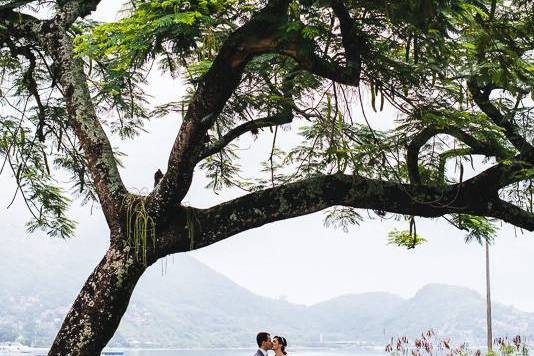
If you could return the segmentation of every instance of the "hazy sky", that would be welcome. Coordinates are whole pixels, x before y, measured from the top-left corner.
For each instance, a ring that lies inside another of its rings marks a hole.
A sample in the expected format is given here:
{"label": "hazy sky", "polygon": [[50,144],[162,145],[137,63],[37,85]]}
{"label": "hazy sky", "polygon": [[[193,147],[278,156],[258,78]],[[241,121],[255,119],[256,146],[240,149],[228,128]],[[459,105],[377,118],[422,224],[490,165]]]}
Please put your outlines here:
{"label": "hazy sky", "polygon": [[[276,298],[283,297],[293,302],[310,304],[347,293],[360,293],[374,291],[387,291],[409,297],[426,283],[444,283],[465,286],[482,292],[484,288],[484,252],[482,247],[476,244],[465,245],[463,234],[440,220],[418,219],[417,232],[429,239],[428,243],[410,251],[387,245],[387,234],[392,228],[407,229],[407,223],[403,221],[367,219],[347,233],[323,226],[324,213],[317,214],[275,223],[243,233],[214,245],[190,254],[255,293]],[[515,237],[514,229],[504,225],[495,244],[491,250],[493,294],[495,300],[534,312],[534,286],[531,282],[534,267],[534,241],[530,232]],[[152,186],[153,173],[159,168],[165,169],[168,155],[180,123],[178,116],[155,120],[147,126],[147,133],[129,142],[112,142],[129,156],[123,160],[126,168],[121,170],[125,182],[130,189],[145,190]],[[87,208],[74,207],[73,212],[80,220],[79,237],[56,246],[83,244],[85,253],[93,255],[96,262],[104,252],[107,230],[101,213],[97,208],[90,216]],[[267,157],[270,138],[267,134],[255,142],[246,139],[242,144],[244,174],[251,177],[258,168],[256,162]],[[188,204],[199,207],[207,207],[235,196],[240,192],[232,191],[218,195],[204,188],[205,180],[197,173],[192,189],[186,199]],[[183,92],[181,84],[155,72],[150,77],[150,92],[156,102],[178,100]],[[0,192],[0,217],[2,224],[8,224],[19,231],[22,239],[25,234],[23,224],[27,216],[20,203],[5,213],[5,207],[9,202],[11,190],[3,188]],[[117,1],[102,1],[95,17],[104,20],[114,19],[117,8]],[[395,113],[387,111],[373,117],[371,122],[378,127],[391,125]],[[281,140],[292,142],[297,138],[294,130],[282,134]],[[32,242],[24,242],[25,253],[32,253]],[[6,177],[0,177],[0,183],[6,187]],[[35,247],[43,242],[35,240]]]}

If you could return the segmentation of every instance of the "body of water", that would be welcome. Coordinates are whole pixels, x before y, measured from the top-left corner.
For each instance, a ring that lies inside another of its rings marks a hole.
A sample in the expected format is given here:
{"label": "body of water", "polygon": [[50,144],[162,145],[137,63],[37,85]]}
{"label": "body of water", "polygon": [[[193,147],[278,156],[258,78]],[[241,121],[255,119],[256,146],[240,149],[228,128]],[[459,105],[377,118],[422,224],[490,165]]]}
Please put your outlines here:
{"label": "body of water", "polygon": [[[240,349],[238,350],[159,350],[155,351],[151,350],[129,351],[125,352],[124,356],[253,356],[257,350],[246,350]],[[382,354],[378,353],[366,353],[361,351],[349,350],[307,349],[299,349],[297,350],[288,350],[288,356],[346,356],[350,355],[365,356],[378,356]],[[269,355],[273,355],[271,352]]]}
{"label": "body of water", "polygon": [[[213,349],[208,350],[124,350],[121,356],[253,356],[257,350],[254,349],[227,349],[223,350]],[[365,356],[380,356],[384,353],[376,352],[367,352],[359,350],[322,349],[299,349],[295,350],[288,350],[288,356],[346,356],[350,355]],[[33,350],[24,350],[24,352],[4,352],[0,351],[0,356],[19,356],[23,355],[40,356],[45,356],[48,351],[44,349],[37,349]],[[268,356],[273,356],[272,351]]]}

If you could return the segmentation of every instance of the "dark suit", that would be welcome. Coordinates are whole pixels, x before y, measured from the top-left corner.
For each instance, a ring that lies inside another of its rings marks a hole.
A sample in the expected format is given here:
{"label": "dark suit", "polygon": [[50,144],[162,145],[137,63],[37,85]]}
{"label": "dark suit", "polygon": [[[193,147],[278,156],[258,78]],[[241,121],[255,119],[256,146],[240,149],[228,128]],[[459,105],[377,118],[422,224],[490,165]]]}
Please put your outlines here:
{"label": "dark suit", "polygon": [[255,352],[254,356],[264,356],[264,354],[258,349],[256,353]]}

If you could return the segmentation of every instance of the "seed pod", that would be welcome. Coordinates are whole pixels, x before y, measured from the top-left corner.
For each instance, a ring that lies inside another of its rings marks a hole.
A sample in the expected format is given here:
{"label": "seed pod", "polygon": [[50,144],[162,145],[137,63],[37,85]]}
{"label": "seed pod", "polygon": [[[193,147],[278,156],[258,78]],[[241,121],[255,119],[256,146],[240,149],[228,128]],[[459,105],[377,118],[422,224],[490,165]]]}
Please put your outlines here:
{"label": "seed pod", "polygon": [[405,50],[405,58],[406,62],[409,62],[410,54],[410,48],[411,36],[412,38],[411,33],[408,37]]}
{"label": "seed pod", "polygon": [[462,108],[462,106],[464,99],[464,94],[462,85],[460,83],[459,88],[459,100],[460,108]]}
{"label": "seed pod", "polygon": [[332,102],[331,95],[329,94],[327,94],[327,120],[329,121],[331,117],[332,111]]}
{"label": "seed pod", "polygon": [[414,63],[417,64],[419,59],[419,48],[417,36],[418,35],[414,34],[413,41],[414,60]]}
{"label": "seed pod", "polygon": [[469,90],[466,90],[465,100],[466,102],[466,107],[469,108],[469,106],[471,99],[471,94]]}
{"label": "seed pod", "polygon": [[377,111],[375,105],[376,96],[373,83],[371,83],[371,102],[374,113],[375,112]]}
{"label": "seed pod", "polygon": [[375,87],[375,95],[378,96],[381,86],[381,84],[379,80],[376,80]]}

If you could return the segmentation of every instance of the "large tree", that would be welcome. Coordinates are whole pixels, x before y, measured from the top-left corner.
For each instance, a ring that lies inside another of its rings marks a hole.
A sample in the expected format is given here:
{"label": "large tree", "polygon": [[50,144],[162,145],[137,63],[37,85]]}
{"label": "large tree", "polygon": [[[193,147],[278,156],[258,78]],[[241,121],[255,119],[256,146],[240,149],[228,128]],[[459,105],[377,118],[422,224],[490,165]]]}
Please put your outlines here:
{"label": "large tree", "polygon": [[[51,236],[72,236],[75,224],[67,217],[68,195],[58,182],[69,174],[75,196],[98,201],[109,226],[110,247],[76,298],[48,355],[97,355],[115,332],[137,282],[147,267],[166,255],[197,249],[261,225],[330,208],[329,219],[342,224],[357,222],[359,209],[404,216],[411,222],[409,232],[397,232],[393,240],[410,247],[418,242],[414,217],[445,218],[453,225],[470,230],[495,218],[530,231],[534,230],[532,203],[534,167],[532,87],[534,80],[534,10],[533,1],[475,0],[408,0],[378,1],[356,0],[191,0],[129,0],[119,21],[101,24],[85,19],[98,6],[99,0],[0,0],[0,52],[1,84],[0,151],[5,158],[1,170],[11,171],[21,197],[32,215],[28,229],[45,229]],[[174,115],[181,120],[164,175],[157,171],[155,188],[144,196],[127,190],[119,174],[117,154],[110,145],[109,134],[133,139],[145,121],[159,115]],[[190,188],[195,170],[204,172],[215,191],[236,185],[245,191],[240,197],[203,210],[182,203]],[[153,68],[170,73],[189,88],[186,96],[166,105],[151,107],[144,91],[146,75]],[[239,171],[239,143],[242,136],[272,135],[272,150],[261,171],[246,180]],[[400,114],[392,130],[374,131],[367,120],[365,98],[369,98],[368,110],[391,106]],[[291,125],[299,128],[302,142],[282,151],[276,140],[278,131]],[[474,168],[464,175],[464,164],[470,162]]]}

